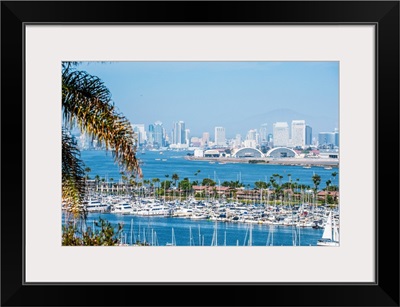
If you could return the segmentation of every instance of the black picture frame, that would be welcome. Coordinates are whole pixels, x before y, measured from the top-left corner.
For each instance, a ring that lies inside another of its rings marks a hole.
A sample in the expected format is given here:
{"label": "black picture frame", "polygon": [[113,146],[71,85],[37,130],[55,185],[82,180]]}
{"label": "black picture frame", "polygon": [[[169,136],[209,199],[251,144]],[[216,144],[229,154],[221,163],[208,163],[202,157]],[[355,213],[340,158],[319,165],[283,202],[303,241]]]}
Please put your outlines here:
{"label": "black picture frame", "polygon": [[[399,137],[399,1],[80,1],[1,1],[1,8],[1,185],[1,306],[206,306],[211,305],[222,306],[399,306],[399,183],[398,179]],[[60,24],[81,23],[106,23],[225,24],[257,23],[266,24],[370,24],[376,25],[376,136],[376,165],[376,248],[376,282],[372,284],[333,283],[309,284],[216,283],[118,284],[51,284],[29,285],[24,283],[24,191],[26,183],[24,179],[24,48],[24,27],[26,23]]]}

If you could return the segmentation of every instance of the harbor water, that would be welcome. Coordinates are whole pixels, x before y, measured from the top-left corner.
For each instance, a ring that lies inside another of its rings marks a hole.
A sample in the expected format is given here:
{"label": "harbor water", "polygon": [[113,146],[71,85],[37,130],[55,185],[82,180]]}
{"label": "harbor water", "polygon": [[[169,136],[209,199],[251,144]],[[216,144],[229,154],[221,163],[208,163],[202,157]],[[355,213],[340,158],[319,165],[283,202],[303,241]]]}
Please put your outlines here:
{"label": "harbor water", "polygon": [[233,223],[203,220],[194,221],[187,218],[163,217],[145,217],[130,215],[124,215],[108,213],[89,213],[86,224],[87,227],[93,227],[97,229],[92,222],[97,221],[101,218],[108,221],[114,226],[122,223],[123,227],[120,237],[122,243],[130,245],[138,241],[149,244],[151,246],[166,246],[175,241],[176,246],[316,246],[317,240],[321,238],[323,230],[309,227],[282,226],[240,223]]}
{"label": "harbor water", "polygon": [[[313,187],[312,175],[316,174],[321,177],[321,185],[323,188],[327,180],[331,180],[331,185],[338,185],[339,179],[339,168],[326,169],[321,166],[311,166],[311,168],[305,168],[300,165],[281,165],[267,164],[233,163],[219,164],[218,162],[214,163],[207,161],[190,161],[185,159],[188,153],[194,153],[187,151],[147,151],[143,154],[139,152],[137,156],[140,161],[144,179],[151,180],[156,177],[162,181],[166,179],[168,174],[168,180],[171,180],[172,174],[177,174],[180,180],[187,177],[191,181],[197,180],[201,182],[205,177],[213,180],[218,184],[227,181],[238,181],[243,183],[245,187],[253,188],[256,181],[263,181],[268,182],[272,175],[275,174],[282,176],[282,183],[290,181],[295,182]],[[111,152],[99,150],[86,150],[81,152],[81,158],[91,170],[90,175],[91,179],[98,175],[102,178],[110,179],[111,177],[116,183],[121,177],[120,171],[114,161]],[[338,175],[332,176],[334,172]]]}
{"label": "harbor water", "polygon": [[[209,220],[193,220],[189,218],[165,216],[139,216],[131,214],[99,213],[88,213],[87,226],[95,227],[93,222],[101,218],[106,220],[116,227],[120,224],[124,226],[119,238],[123,244],[131,245],[138,241],[151,246],[165,246],[169,245],[184,246],[316,246],[323,233],[323,228],[304,227],[253,223],[240,223]],[[194,161],[185,159],[189,151],[148,151],[138,154],[143,174],[143,180],[151,180],[157,177],[160,181],[171,180],[173,174],[177,174],[180,180],[187,178],[192,182],[196,180],[200,183],[205,178],[212,179],[219,185],[225,181],[239,181],[248,189],[252,189],[255,182],[260,181],[268,182],[274,175],[278,174],[282,184],[289,181],[314,187],[312,176],[317,175],[321,176],[320,190],[325,186],[325,182],[329,180],[332,185],[338,185],[339,179],[339,170],[336,166],[331,169],[326,169],[322,166],[312,166],[308,168],[298,165],[255,164],[243,163],[211,163],[207,161]],[[92,179],[97,175],[107,181],[119,182],[122,175],[110,152],[98,150],[86,150],[81,152],[81,157],[87,167],[91,169],[89,175]]]}

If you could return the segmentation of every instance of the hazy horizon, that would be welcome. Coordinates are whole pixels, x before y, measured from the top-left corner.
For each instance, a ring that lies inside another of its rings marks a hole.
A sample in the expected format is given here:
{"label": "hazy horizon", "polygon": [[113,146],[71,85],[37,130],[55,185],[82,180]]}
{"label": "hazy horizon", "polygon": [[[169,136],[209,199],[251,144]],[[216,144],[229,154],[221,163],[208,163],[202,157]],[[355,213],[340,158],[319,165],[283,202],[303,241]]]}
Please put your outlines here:
{"label": "hazy horizon", "polygon": [[225,127],[227,139],[241,133],[243,138],[250,129],[259,129],[262,124],[267,124],[268,133],[272,133],[273,122],[286,121],[290,125],[291,120],[305,120],[307,125],[312,127],[314,137],[320,132],[329,132],[339,127],[339,62],[167,62],[159,62],[82,62],[77,68],[99,77],[110,90],[115,106],[134,124],[144,124],[147,131],[148,125],[160,120],[168,133],[171,130],[174,122],[183,121],[191,136],[201,136],[203,132],[209,132],[213,138],[215,125]]}

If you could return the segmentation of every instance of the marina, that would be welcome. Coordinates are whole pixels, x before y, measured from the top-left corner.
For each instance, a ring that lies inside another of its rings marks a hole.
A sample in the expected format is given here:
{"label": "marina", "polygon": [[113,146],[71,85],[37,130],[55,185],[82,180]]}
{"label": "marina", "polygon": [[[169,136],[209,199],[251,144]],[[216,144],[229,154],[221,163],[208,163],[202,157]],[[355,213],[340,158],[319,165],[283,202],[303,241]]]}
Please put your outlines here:
{"label": "marina", "polygon": [[123,224],[123,229],[120,235],[121,246],[139,246],[138,241],[143,246],[161,247],[180,246],[206,247],[211,246],[262,246],[266,247],[281,246],[317,246],[317,242],[322,237],[323,229],[308,227],[285,226],[282,224],[276,224],[240,223],[205,220],[198,220],[194,221],[187,218],[179,218],[156,216],[147,217],[132,215],[127,215],[107,213],[89,213],[86,223],[87,227],[96,227],[92,224],[100,218],[106,219],[113,225]]}
{"label": "marina", "polygon": [[[324,165],[266,165],[243,163],[232,163],[228,161],[203,161],[187,159],[187,151],[147,151],[139,154],[144,177],[127,179],[114,163],[110,154],[102,151],[82,151],[82,157],[90,169],[88,196],[83,204],[87,217],[84,227],[94,227],[94,222],[100,218],[107,220],[116,228],[120,224],[122,228],[119,238],[120,245],[129,246],[340,246],[338,237],[340,226],[338,199],[327,203],[326,194],[316,193],[313,176],[318,175],[320,181],[335,184],[339,182],[338,168]],[[183,180],[192,184],[190,190],[183,189],[178,183]],[[228,180],[242,184],[233,187],[224,185]],[[214,182],[216,186],[202,186],[203,182]],[[335,238],[328,238],[328,232],[334,230]],[[338,198],[338,192],[332,191],[332,197]],[[269,183],[264,187],[260,182]],[[167,180],[171,186],[165,187]]]}

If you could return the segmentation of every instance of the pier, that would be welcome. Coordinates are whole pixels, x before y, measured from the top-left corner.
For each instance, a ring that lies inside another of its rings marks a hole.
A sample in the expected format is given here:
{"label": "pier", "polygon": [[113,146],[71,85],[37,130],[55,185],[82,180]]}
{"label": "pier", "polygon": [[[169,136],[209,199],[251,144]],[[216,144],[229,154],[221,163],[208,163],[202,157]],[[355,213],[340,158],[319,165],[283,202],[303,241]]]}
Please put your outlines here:
{"label": "pier", "polygon": [[288,165],[311,166],[324,166],[339,167],[339,159],[331,158],[244,158],[222,157],[204,157],[186,156],[185,159],[195,161],[206,161],[218,163],[251,163],[260,164],[283,165]]}

